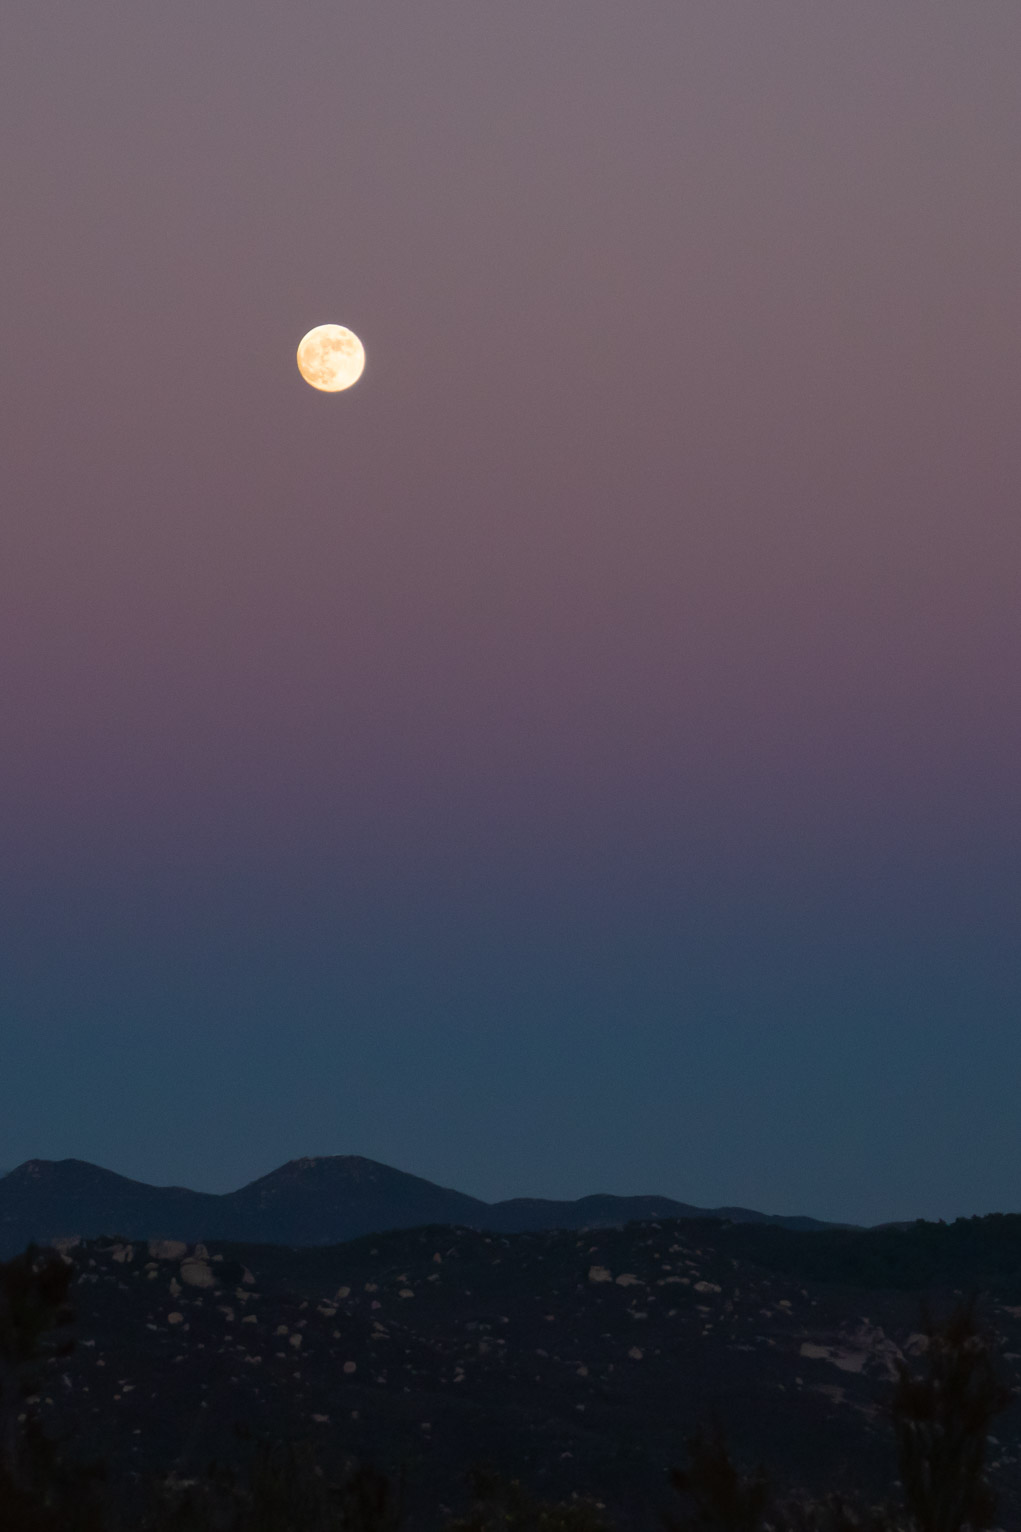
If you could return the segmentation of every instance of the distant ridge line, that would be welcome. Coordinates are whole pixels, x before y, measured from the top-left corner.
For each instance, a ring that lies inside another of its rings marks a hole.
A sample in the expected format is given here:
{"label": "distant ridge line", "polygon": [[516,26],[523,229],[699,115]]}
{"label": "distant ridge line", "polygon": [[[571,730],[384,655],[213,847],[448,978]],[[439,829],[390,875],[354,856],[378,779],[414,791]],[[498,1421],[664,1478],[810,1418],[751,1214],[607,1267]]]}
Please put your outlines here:
{"label": "distant ridge line", "polygon": [[793,1230],[858,1229],[864,1226],[829,1222],[805,1216],[772,1215],[741,1207],[703,1208],[665,1197],[595,1194],[572,1200],[515,1198],[489,1203],[362,1156],[301,1156],[227,1194],[204,1193],[177,1186],[152,1186],[76,1158],[56,1161],[30,1159],[0,1177],[0,1258],[6,1258],[33,1240],[42,1243],[78,1235],[89,1239],[113,1233],[128,1239],[214,1239],[296,1246],[331,1245],[369,1234],[433,1224],[448,1224],[500,1233],[615,1226],[660,1218],[708,1219],[777,1226]]}

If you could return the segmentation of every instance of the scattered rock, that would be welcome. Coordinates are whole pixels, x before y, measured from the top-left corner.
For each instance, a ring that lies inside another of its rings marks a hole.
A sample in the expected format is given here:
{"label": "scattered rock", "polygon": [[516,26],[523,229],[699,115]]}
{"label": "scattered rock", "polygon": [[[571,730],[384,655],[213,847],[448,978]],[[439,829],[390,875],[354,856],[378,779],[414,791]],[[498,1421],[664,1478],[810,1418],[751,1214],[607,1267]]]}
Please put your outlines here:
{"label": "scattered rock", "polygon": [[179,1260],[187,1255],[188,1247],[186,1243],[181,1241],[169,1240],[150,1240],[147,1247],[149,1256],[155,1260]]}
{"label": "scattered rock", "polygon": [[192,1258],[182,1262],[180,1269],[180,1276],[182,1281],[189,1286],[200,1288],[208,1288],[215,1285],[216,1279],[206,1258]]}

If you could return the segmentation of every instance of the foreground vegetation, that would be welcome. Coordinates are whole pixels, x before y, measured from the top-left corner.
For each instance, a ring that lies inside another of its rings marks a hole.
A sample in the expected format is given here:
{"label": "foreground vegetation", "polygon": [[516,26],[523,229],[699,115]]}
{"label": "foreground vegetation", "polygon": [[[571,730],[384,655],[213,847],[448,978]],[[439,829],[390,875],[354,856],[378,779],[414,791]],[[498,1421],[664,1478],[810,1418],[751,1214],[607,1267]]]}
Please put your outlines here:
{"label": "foreground vegetation", "polygon": [[[48,1356],[68,1354],[73,1347],[72,1266],[56,1252],[32,1247],[0,1267],[0,1532],[397,1532],[406,1522],[402,1482],[367,1464],[354,1465],[332,1475],[305,1442],[253,1442],[246,1474],[213,1463],[196,1479],[182,1482],[171,1475],[151,1483],[137,1512],[125,1512],[102,1463],[82,1463],[44,1433],[36,1411],[40,1367]],[[676,1508],[664,1516],[650,1511],[647,1522],[668,1532],[984,1532],[996,1525],[996,1499],[984,1471],[989,1425],[1014,1396],[997,1371],[991,1338],[978,1318],[978,1295],[973,1293],[940,1321],[922,1305],[921,1330],[928,1340],[918,1373],[898,1360],[898,1378],[881,1403],[897,1444],[901,1502],[869,1506],[836,1494],[813,1500],[781,1492],[763,1466],[749,1472],[733,1462],[720,1421],[707,1422],[687,1443],[687,1464],[669,1473]],[[467,1512],[447,1518],[447,1532],[614,1532],[603,1505],[591,1499],[542,1502],[520,1484],[477,1466],[466,1474]]]}

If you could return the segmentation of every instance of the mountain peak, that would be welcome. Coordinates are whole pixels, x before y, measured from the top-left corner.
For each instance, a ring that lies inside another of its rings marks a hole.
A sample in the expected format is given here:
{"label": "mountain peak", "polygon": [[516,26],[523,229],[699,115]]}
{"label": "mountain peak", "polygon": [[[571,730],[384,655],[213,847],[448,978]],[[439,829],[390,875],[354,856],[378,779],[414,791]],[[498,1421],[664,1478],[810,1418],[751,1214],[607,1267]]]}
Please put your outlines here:
{"label": "mountain peak", "polygon": [[353,1186],[363,1182],[396,1181],[413,1181],[425,1185],[432,1184],[386,1165],[358,1155],[337,1155],[333,1156],[303,1156],[288,1161],[249,1183],[233,1195],[242,1195],[254,1187],[266,1188],[285,1185],[310,1187],[316,1184],[329,1183],[345,1186]]}
{"label": "mountain peak", "polygon": [[289,1161],[233,1192],[217,1195],[171,1186],[151,1186],[82,1160],[28,1160],[0,1180],[0,1260],[24,1248],[29,1241],[46,1242],[60,1237],[117,1235],[126,1239],[229,1240],[287,1246],[324,1246],[387,1231],[437,1225],[462,1227],[502,1234],[532,1230],[600,1228],[659,1218],[692,1218],[780,1224],[792,1228],[825,1228],[821,1221],[757,1213],[745,1208],[706,1209],[663,1197],[594,1195],[574,1200],[516,1198],[492,1204],[361,1155],[305,1155]]}
{"label": "mountain peak", "polygon": [[75,1158],[55,1160],[33,1158],[21,1163],[6,1174],[3,1179],[8,1182],[16,1179],[23,1183],[35,1184],[54,1183],[73,1184],[109,1182],[133,1185],[143,1184],[87,1161]]}
{"label": "mountain peak", "polygon": [[375,1171],[392,1169],[382,1164],[358,1155],[336,1155],[332,1156],[304,1156],[289,1161],[270,1174],[278,1174],[288,1171],[298,1171],[302,1172],[322,1168],[327,1171],[335,1170],[350,1174],[356,1174],[364,1168]]}

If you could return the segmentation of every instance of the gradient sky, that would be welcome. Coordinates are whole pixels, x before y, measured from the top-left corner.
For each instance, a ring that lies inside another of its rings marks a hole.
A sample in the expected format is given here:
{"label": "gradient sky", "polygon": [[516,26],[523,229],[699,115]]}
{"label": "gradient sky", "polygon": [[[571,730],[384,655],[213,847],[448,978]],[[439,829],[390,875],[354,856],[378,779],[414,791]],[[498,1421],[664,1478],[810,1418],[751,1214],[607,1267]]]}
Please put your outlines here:
{"label": "gradient sky", "polygon": [[[0,1164],[77,1155],[141,1179],[226,1191],[299,1154],[362,1153],[484,1197],[638,1191],[858,1222],[1021,1210],[1021,832],[1021,433],[1021,9],[1015,0],[626,0],[7,0],[0,29],[3,508],[0,512]],[[297,376],[296,342],[320,322],[348,324],[366,343],[367,371],[350,394],[318,395]]]}

